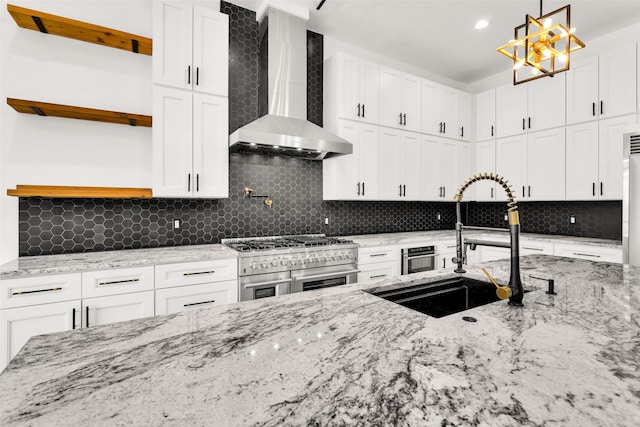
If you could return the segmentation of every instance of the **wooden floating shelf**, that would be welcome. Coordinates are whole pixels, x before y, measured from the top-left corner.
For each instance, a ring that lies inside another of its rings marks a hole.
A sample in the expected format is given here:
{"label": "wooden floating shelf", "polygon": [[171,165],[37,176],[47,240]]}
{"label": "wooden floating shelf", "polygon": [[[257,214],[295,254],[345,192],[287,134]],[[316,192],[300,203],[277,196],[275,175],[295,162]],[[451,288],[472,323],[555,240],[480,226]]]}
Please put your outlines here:
{"label": "wooden floating shelf", "polygon": [[150,116],[103,110],[56,104],[25,100],[11,98],[7,98],[7,104],[14,108],[17,112],[29,114],[36,114],[42,116],[50,116],[85,120],[128,125],[135,126],[152,127],[152,117]]}
{"label": "wooden floating shelf", "polygon": [[19,27],[41,32],[79,40],[110,47],[148,55],[152,55],[152,39],[145,37],[75,20],[17,6],[8,4],[7,9]]}
{"label": "wooden floating shelf", "polygon": [[65,186],[50,186],[28,185],[17,185],[15,189],[7,189],[7,196],[26,197],[72,198],[152,198],[152,190],[148,188],[128,188],[106,187],[87,187]]}

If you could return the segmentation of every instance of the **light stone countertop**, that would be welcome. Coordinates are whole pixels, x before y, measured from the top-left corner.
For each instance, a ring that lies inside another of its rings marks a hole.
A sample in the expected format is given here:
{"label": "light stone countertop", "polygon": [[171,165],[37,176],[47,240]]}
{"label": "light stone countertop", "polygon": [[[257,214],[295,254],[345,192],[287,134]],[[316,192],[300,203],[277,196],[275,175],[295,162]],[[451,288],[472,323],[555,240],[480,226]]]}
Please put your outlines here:
{"label": "light stone countertop", "polygon": [[[525,308],[515,308],[502,301],[438,319],[415,312],[362,291],[395,287],[444,276],[438,271],[208,308],[32,338],[0,376],[0,426],[105,425],[135,425],[298,426],[302,425],[521,426],[561,425],[566,426],[635,426],[640,412],[640,268],[534,254],[521,258],[523,285],[534,290],[524,295]],[[508,276],[509,261],[496,261],[484,265],[503,283]],[[546,283],[529,276],[555,279],[556,297],[545,294]],[[466,276],[480,278],[479,270],[470,267]],[[476,317],[477,323],[464,322],[462,315]]]}
{"label": "light stone countertop", "polygon": [[237,252],[221,244],[210,244],[208,245],[194,245],[144,249],[134,249],[68,254],[21,257],[7,263],[0,265],[0,279],[7,279],[30,275],[60,274],[65,273],[128,267],[210,260],[237,259]]}
{"label": "light stone countertop", "polygon": [[[438,230],[436,231],[425,231],[375,234],[344,236],[343,238],[352,240],[360,245],[360,247],[370,247],[390,245],[401,245],[415,243],[444,240],[455,240],[455,230]],[[532,240],[555,243],[579,244],[617,248],[616,247],[622,248],[622,241],[616,240],[578,237],[559,235],[549,235],[529,233],[520,233],[520,240]],[[471,230],[463,231],[463,236],[470,237],[490,237],[496,240],[509,240],[509,233],[486,232]]]}

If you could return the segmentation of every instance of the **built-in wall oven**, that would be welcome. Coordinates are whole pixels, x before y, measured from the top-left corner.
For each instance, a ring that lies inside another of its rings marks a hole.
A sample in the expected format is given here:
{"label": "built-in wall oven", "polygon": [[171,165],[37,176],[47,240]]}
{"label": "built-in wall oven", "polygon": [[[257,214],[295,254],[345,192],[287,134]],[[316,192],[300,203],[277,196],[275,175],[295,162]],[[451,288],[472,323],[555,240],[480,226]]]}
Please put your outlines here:
{"label": "built-in wall oven", "polygon": [[402,275],[435,270],[437,267],[437,259],[438,255],[435,246],[420,246],[422,247],[406,248],[401,250],[401,273]]}
{"label": "built-in wall oven", "polygon": [[291,292],[300,292],[330,287],[344,285],[357,282],[357,264],[354,262],[352,263],[329,267],[313,268],[301,270],[296,270],[291,272]]}

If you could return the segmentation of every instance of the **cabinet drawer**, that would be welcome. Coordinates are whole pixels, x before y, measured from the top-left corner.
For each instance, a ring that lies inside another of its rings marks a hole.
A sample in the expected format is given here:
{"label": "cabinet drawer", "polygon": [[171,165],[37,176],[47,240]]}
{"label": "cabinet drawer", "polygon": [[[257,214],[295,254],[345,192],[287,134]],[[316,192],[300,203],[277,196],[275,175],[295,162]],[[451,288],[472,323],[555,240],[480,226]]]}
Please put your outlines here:
{"label": "cabinet drawer", "polygon": [[358,268],[362,271],[358,275],[357,282],[363,282],[373,280],[380,280],[389,278],[397,275],[397,262],[393,261],[384,262],[366,265]]}
{"label": "cabinet drawer", "polygon": [[390,261],[394,261],[398,259],[397,254],[398,250],[396,246],[383,246],[379,247],[361,248],[358,251],[358,264],[365,264],[385,262]]}
{"label": "cabinet drawer", "polygon": [[524,240],[520,240],[520,256],[538,254],[554,255],[554,244],[550,242],[530,241]]}
{"label": "cabinet drawer", "polygon": [[81,298],[81,276],[79,272],[75,274],[70,274],[28,277],[12,279],[0,280],[0,309],[10,308],[42,304],[72,300]]}
{"label": "cabinet drawer", "polygon": [[238,301],[238,284],[236,280],[229,281],[188,286],[156,290],[155,309],[156,315],[169,314],[191,309],[234,303]]}
{"label": "cabinet drawer", "polygon": [[455,240],[450,240],[449,241],[445,241],[439,242],[438,246],[437,244],[439,254],[455,254],[457,245]]}
{"label": "cabinet drawer", "polygon": [[117,269],[112,269],[101,271],[88,272],[82,273],[82,298],[88,298],[121,294],[133,292],[154,290],[154,266],[147,266],[145,267],[140,267]]}
{"label": "cabinet drawer", "polygon": [[594,261],[617,263],[622,263],[622,248],[614,248],[584,245],[560,244],[555,244],[554,249],[554,255],[567,257],[584,259]]}
{"label": "cabinet drawer", "polygon": [[82,326],[86,327],[100,325],[149,317],[154,316],[154,291],[150,291],[83,299],[82,302]]}
{"label": "cabinet drawer", "polygon": [[229,259],[176,264],[158,265],[155,268],[155,289],[207,283],[237,279],[237,259],[227,260]]}

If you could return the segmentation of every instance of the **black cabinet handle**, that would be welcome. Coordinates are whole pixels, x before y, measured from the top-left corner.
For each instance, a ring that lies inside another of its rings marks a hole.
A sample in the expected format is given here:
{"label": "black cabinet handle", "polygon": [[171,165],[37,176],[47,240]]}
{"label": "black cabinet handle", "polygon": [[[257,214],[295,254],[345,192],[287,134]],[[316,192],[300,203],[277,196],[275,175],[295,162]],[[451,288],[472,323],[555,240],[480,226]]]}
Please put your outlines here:
{"label": "black cabinet handle", "polygon": [[529,116],[528,121],[528,128],[531,129],[531,119]]}
{"label": "black cabinet handle", "polygon": [[524,117],[522,120],[522,129],[524,130],[526,129],[525,125],[526,121]]}
{"label": "black cabinet handle", "polygon": [[199,192],[199,174],[200,173],[196,174],[196,191]]}
{"label": "black cabinet handle", "polygon": [[443,124],[443,122],[440,122],[439,125],[439,133],[442,133],[443,132],[442,128]]}
{"label": "black cabinet handle", "polygon": [[400,183],[399,188],[399,196],[402,196],[402,186]]}
{"label": "black cabinet handle", "polygon": [[592,104],[592,115],[595,116],[596,116],[596,104],[594,101]]}
{"label": "black cabinet handle", "polygon": [[442,197],[442,187],[439,187],[439,197]]}
{"label": "black cabinet handle", "polygon": [[399,116],[399,125],[402,125],[402,113],[400,113]]}
{"label": "black cabinet handle", "polygon": [[532,187],[528,186],[528,197],[531,197],[531,188]]}
{"label": "black cabinet handle", "polygon": [[358,182],[357,185],[357,195],[359,196],[361,195],[360,186],[360,182]]}
{"label": "black cabinet handle", "polygon": [[89,308],[87,305],[86,310],[86,327],[89,327]]}
{"label": "black cabinet handle", "polygon": [[524,199],[525,195],[525,187],[523,184],[522,191],[522,196]]}
{"label": "black cabinet handle", "polygon": [[443,197],[446,198],[446,187],[447,186],[443,187]]}
{"label": "black cabinet handle", "polygon": [[196,85],[199,85],[199,67],[196,67]]}
{"label": "black cabinet handle", "polygon": [[406,112],[404,115],[403,113],[404,121],[403,125],[407,126],[406,125]]}
{"label": "black cabinet handle", "polygon": [[362,116],[364,119],[365,115],[365,104],[362,104]]}
{"label": "black cabinet handle", "polygon": [[492,124],[491,129],[491,136],[494,136],[494,127]]}
{"label": "black cabinet handle", "polygon": [[592,184],[592,193],[594,197],[596,194],[596,184],[594,181]]}
{"label": "black cabinet handle", "polygon": [[72,329],[75,329],[76,327],[76,310],[74,307],[72,310]]}
{"label": "black cabinet handle", "polygon": [[406,185],[403,185],[403,196],[406,197]]}
{"label": "black cabinet handle", "polygon": [[603,196],[603,184],[604,183],[600,182],[600,195]]}
{"label": "black cabinet handle", "polygon": [[601,99],[600,104],[600,113],[601,115],[605,114],[603,112],[603,102]]}
{"label": "black cabinet handle", "polygon": [[362,182],[362,196],[366,195],[365,194],[365,184],[366,183]]}
{"label": "black cabinet handle", "polygon": [[462,126],[461,129],[461,137],[464,137],[464,126]]}
{"label": "black cabinet handle", "polygon": [[361,117],[361,104],[358,104],[357,107],[357,116],[360,117]]}
{"label": "black cabinet handle", "polygon": [[494,196],[494,190],[495,189],[491,188],[491,198],[495,197]]}
{"label": "black cabinet handle", "polygon": [[188,191],[191,191],[191,175],[189,172],[188,177]]}
{"label": "black cabinet handle", "polygon": [[191,67],[189,64],[188,69],[188,84],[191,84]]}
{"label": "black cabinet handle", "polygon": [[447,134],[446,133],[446,122],[443,122],[443,133]]}

